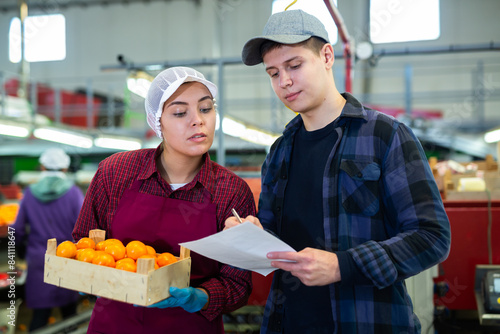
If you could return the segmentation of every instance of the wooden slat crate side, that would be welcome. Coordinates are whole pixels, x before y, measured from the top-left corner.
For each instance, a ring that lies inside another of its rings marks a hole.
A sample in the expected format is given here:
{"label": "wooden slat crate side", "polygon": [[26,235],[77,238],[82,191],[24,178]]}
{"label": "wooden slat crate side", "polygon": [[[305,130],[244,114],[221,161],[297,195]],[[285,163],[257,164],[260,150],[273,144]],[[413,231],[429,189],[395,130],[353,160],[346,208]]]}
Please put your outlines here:
{"label": "wooden slat crate side", "polygon": [[119,301],[141,305],[146,305],[147,300],[148,276],[103,266],[96,265],[71,259],[60,257],[54,255],[46,254],[45,257],[44,282],[68,289],[99,296]]}
{"label": "wooden slat crate side", "polygon": [[150,272],[148,276],[148,291],[146,305],[150,305],[169,297],[170,298],[169,287],[174,286],[180,288],[184,288],[189,287],[190,280],[191,258],[180,259],[179,261]]}

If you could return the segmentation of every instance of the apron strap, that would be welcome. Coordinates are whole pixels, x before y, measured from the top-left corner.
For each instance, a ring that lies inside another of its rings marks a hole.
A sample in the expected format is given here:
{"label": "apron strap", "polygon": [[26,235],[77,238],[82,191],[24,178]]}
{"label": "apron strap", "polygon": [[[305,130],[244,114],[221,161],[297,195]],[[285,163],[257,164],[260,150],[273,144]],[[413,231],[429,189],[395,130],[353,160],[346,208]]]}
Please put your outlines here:
{"label": "apron strap", "polygon": [[132,191],[136,191],[138,192],[144,181],[145,180],[142,180],[136,179],[132,184],[130,188],[128,189]]}

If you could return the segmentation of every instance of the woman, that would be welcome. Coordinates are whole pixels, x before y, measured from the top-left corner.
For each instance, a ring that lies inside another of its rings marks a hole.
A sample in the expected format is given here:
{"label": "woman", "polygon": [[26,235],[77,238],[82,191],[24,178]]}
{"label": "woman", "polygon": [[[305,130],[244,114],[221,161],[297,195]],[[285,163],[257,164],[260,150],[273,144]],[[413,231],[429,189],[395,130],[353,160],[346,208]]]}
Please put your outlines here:
{"label": "woman", "polygon": [[[179,255],[179,243],[199,239],[222,230],[225,219],[230,217],[232,207],[245,216],[255,214],[255,203],[248,185],[238,176],[210,160],[208,153],[214,138],[216,115],[214,99],[218,90],[214,84],[206,80],[202,74],[190,68],[176,67],[163,71],[153,80],[145,102],[148,123],[162,141],[158,148],[133,151],[115,154],[101,162],[87,193],[83,207],[73,233],[75,241],[88,235],[89,230],[98,228],[106,230],[107,238],[117,238],[126,243],[132,240],[139,240],[151,245],[159,252],[170,252]],[[232,311],[246,304],[251,291],[251,276],[249,272],[225,265],[192,253],[192,267],[190,287],[185,289],[170,289],[172,296],[149,308],[98,298],[90,321],[88,333],[223,333],[222,313]]]}

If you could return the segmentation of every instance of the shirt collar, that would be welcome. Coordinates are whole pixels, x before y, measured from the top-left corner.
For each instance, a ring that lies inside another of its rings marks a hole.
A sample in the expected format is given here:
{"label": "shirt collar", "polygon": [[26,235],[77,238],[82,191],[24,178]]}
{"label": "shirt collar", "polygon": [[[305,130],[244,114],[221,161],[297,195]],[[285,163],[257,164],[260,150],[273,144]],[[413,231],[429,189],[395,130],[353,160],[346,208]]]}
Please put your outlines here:
{"label": "shirt collar", "polygon": [[[346,102],[339,117],[339,123],[342,119],[349,118],[355,118],[359,119],[366,120],[367,114],[364,106],[355,98],[349,93],[346,92],[341,94],[346,100]],[[290,132],[293,133],[301,126],[303,122],[302,118],[299,114],[294,118],[287,124],[283,133],[285,135]]]}
{"label": "shirt collar", "polygon": [[199,183],[205,188],[213,195],[215,191],[215,177],[213,169],[211,167],[211,161],[208,152],[204,154],[204,162],[200,170],[191,183],[193,183],[193,188],[196,183]]}
{"label": "shirt collar", "polygon": [[154,154],[149,156],[151,157],[145,162],[145,166],[144,167],[140,172],[138,176],[139,181],[140,180],[144,180],[150,178],[154,173],[158,173],[159,175],[159,172],[157,168],[156,161],[157,158],[161,153],[163,151],[162,144],[160,144],[155,150]]}
{"label": "shirt collar", "polygon": [[367,113],[364,106],[355,98],[349,93],[346,92],[341,94],[346,100],[346,102],[339,118],[357,118],[361,119],[366,120],[367,114]]}
{"label": "shirt collar", "polygon": [[[205,188],[213,195],[215,190],[214,177],[214,173],[211,167],[211,161],[208,152],[204,154],[204,162],[200,170],[192,181],[187,185],[189,189],[193,188],[198,182]],[[151,177],[156,173],[161,178],[160,173],[157,168],[156,161],[157,159],[163,151],[162,144],[160,144],[156,149],[154,155],[151,155],[151,158],[146,162],[145,167],[139,174],[137,178],[143,180],[147,179]]]}

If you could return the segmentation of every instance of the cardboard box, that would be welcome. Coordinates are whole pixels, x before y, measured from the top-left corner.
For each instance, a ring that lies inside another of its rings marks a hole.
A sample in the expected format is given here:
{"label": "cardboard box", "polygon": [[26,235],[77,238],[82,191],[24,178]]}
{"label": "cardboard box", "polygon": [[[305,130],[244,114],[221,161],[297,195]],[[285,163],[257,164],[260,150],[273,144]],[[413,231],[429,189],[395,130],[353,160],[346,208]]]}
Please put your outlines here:
{"label": "cardboard box", "polygon": [[[49,239],[47,243],[47,251],[45,256],[44,277],[44,282],[64,288],[132,304],[147,306],[162,300],[170,296],[168,291],[170,286],[184,288],[189,286],[191,265],[190,251],[182,246],[179,261],[155,270],[154,265],[154,259],[138,259],[136,273],[98,265],[62,257],[56,255],[57,239]],[[105,238],[102,230],[91,230],[89,236],[97,243]]]}

